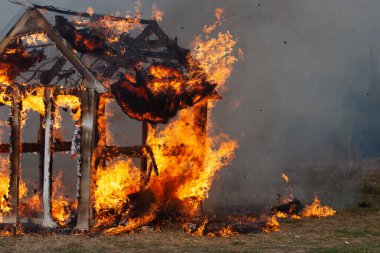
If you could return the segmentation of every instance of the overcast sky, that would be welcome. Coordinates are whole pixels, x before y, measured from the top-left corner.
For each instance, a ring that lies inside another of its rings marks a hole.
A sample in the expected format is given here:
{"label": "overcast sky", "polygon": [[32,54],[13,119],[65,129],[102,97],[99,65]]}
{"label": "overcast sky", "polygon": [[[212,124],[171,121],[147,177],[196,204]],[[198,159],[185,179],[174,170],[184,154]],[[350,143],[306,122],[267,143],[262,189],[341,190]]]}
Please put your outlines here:
{"label": "overcast sky", "polygon": [[[213,10],[218,7],[224,8],[226,20],[224,28],[239,38],[238,46],[244,50],[244,61],[237,63],[228,84],[229,90],[215,110],[214,116],[217,127],[239,141],[240,147],[235,160],[229,168],[223,171],[213,191],[214,196],[233,196],[240,195],[239,201],[254,202],[273,196],[282,171],[287,168],[305,163],[329,163],[348,154],[354,145],[364,157],[374,157],[380,153],[380,134],[375,130],[380,127],[377,106],[380,96],[377,86],[380,79],[378,74],[377,57],[380,52],[380,27],[379,23],[380,1],[374,0],[289,0],[285,1],[277,0],[208,0],[168,0],[162,1],[156,0],[157,6],[164,10],[163,29],[172,37],[178,36],[179,45],[190,47],[193,38],[201,32],[203,25],[213,23]],[[56,0],[39,2],[84,12],[91,5],[96,12],[109,14],[119,10],[122,14],[129,9],[133,14],[134,1],[109,0],[103,1]],[[0,0],[0,27],[4,27],[20,8],[4,0]],[[149,18],[152,1],[143,1],[143,17]],[[232,198],[226,198],[225,202],[233,202]],[[240,107],[233,107],[239,101]]]}

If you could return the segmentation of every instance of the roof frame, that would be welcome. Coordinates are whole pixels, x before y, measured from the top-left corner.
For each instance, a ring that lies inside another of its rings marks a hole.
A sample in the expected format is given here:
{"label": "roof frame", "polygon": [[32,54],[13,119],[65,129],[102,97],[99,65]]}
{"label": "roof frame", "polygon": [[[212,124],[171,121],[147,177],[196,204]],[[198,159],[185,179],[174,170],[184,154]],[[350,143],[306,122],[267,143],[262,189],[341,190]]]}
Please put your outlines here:
{"label": "roof frame", "polygon": [[94,75],[85,65],[78,57],[71,48],[69,44],[57,33],[45,18],[37,9],[33,8],[27,8],[24,13],[20,17],[14,24],[12,28],[5,33],[4,37],[0,38],[0,54],[4,51],[13,38],[21,34],[24,34],[30,32],[36,32],[41,31],[45,32],[48,37],[55,43],[57,48],[77,70],[84,78],[85,82],[83,82],[84,88],[94,89],[98,93],[104,93],[108,90],[97,79]]}

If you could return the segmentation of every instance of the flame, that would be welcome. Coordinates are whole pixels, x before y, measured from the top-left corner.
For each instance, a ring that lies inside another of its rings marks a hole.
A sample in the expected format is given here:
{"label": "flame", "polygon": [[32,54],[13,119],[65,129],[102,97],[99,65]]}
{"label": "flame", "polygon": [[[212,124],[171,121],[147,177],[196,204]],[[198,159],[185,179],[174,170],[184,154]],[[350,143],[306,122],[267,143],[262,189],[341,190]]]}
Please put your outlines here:
{"label": "flame", "polygon": [[152,65],[149,69],[150,74],[153,76],[153,80],[149,81],[147,85],[152,92],[156,94],[162,92],[166,93],[172,91],[179,93],[186,88],[187,85],[181,72],[175,69],[174,69],[160,65]]}
{"label": "flame", "polygon": [[[198,211],[200,202],[207,198],[217,171],[230,163],[234,157],[234,151],[238,148],[238,143],[225,134],[212,134],[212,121],[207,122],[209,130],[205,134],[197,124],[193,108],[181,110],[177,118],[159,130],[152,130],[148,135],[147,144],[153,151],[160,175],[152,178],[146,187],[151,190],[155,197],[155,209],[162,209],[174,204],[178,211],[191,215]],[[210,81],[216,82],[220,85],[224,85],[231,71],[232,66],[236,58],[232,56],[236,42],[230,33],[224,34],[220,33],[217,38],[207,37],[205,42],[200,37],[196,40],[194,52],[190,68],[190,80],[184,86],[183,74],[176,70],[163,66],[152,65],[149,69],[152,79],[148,80],[147,86],[154,92],[177,92],[182,89],[187,89],[186,85],[192,85],[204,79],[206,73]],[[140,177],[140,171],[134,167],[130,160],[113,162],[105,168],[98,168],[95,176],[94,205],[97,213],[99,226],[110,222],[103,214],[105,210],[112,210],[119,213],[129,203],[128,195],[135,192],[139,191]],[[130,227],[139,226],[143,223],[154,219],[155,212],[150,212],[138,220],[130,219],[130,223],[125,226],[121,226],[108,230],[109,233],[121,233],[121,231],[129,231]],[[98,128],[103,134],[108,132],[107,127],[104,127],[106,117],[98,117]],[[203,234],[207,221],[194,233]],[[219,233],[227,236],[232,233],[229,227]],[[195,66],[196,61],[200,61],[202,66],[206,71],[201,70]],[[99,109],[107,102],[101,101]],[[100,145],[105,145],[104,141],[100,140]],[[127,75],[126,79],[134,78]],[[210,110],[208,117],[212,116]]]}
{"label": "flame", "polygon": [[[212,37],[210,34],[215,28],[214,26],[213,29],[206,29],[206,35],[203,39],[201,35],[198,35],[193,43],[192,56],[188,59],[191,65],[201,64],[202,69],[207,75],[207,80],[213,83],[217,83],[220,90],[221,89],[231,74],[233,65],[237,62],[237,58],[234,54],[235,50],[234,49],[238,41],[233,37],[229,31],[225,32],[226,33],[219,32],[216,37]],[[215,14],[219,23],[223,12],[222,9],[216,9]],[[198,70],[192,75],[199,75]]]}
{"label": "flame", "polygon": [[135,218],[131,218],[129,219],[127,224],[125,225],[121,225],[117,227],[113,228],[110,228],[106,230],[105,231],[106,234],[110,234],[115,235],[123,234],[131,232],[144,225],[149,223],[155,219],[157,210],[157,206],[152,206],[148,213],[142,217]]}
{"label": "flame", "polygon": [[127,196],[138,191],[139,189],[139,169],[134,166],[131,159],[127,159],[114,162],[109,166],[105,169],[100,168],[96,172],[96,188],[94,194],[95,202],[94,207],[97,212],[112,209],[120,211],[129,200]]}
{"label": "flame", "polygon": [[[117,20],[111,16],[106,16],[103,18],[95,20],[97,21],[91,20],[73,20],[73,23],[76,24],[86,25],[94,29],[98,28],[102,28],[106,30],[107,36],[114,38],[109,42],[113,41],[117,41],[119,36],[124,33],[128,33],[130,31],[141,27],[140,19],[142,14],[141,9],[141,2],[137,1],[135,7],[135,17],[131,17],[128,12],[125,16],[126,20],[122,19]],[[95,41],[87,41],[83,36],[79,35],[75,40],[83,42],[90,50],[96,44]],[[92,16],[95,12],[92,7],[88,7],[87,13]],[[120,13],[116,13],[115,16],[119,16]],[[117,40],[114,39],[117,38]]]}
{"label": "flame", "polygon": [[205,25],[203,29],[204,33],[209,34],[213,31],[214,31],[217,25],[221,26],[222,24],[222,16],[224,12],[225,11],[221,8],[216,8],[218,9],[215,9],[214,13],[217,20],[213,23],[215,24],[209,26]]}
{"label": "flame", "polygon": [[19,236],[24,236],[25,234],[25,233],[21,225],[22,224],[16,224],[14,225],[6,225],[0,232],[0,237],[4,237]]}
{"label": "flame", "polygon": [[90,6],[87,8],[87,13],[91,16],[95,13],[94,10],[94,8]]}
{"label": "flame", "polygon": [[287,184],[289,180],[289,179],[288,175],[287,175],[283,173],[282,174],[282,178]]}
{"label": "flame", "polygon": [[263,232],[268,233],[273,232],[280,231],[280,225],[276,218],[276,215],[272,215],[274,216],[269,217],[265,223],[265,225],[263,229]]}
{"label": "flame", "polygon": [[197,229],[194,233],[192,233],[193,235],[202,236],[204,235],[204,233],[206,226],[208,223],[208,219],[206,218]]}
{"label": "flame", "polygon": [[54,101],[57,106],[57,107],[70,108],[71,110],[71,116],[74,121],[78,121],[80,119],[81,115],[81,111],[80,109],[81,105],[80,100],[78,96],[70,95],[71,94],[67,94],[63,95],[57,95],[54,99]]}
{"label": "flame", "polygon": [[34,33],[36,34],[32,34],[21,37],[21,38],[24,42],[25,40],[27,45],[32,45],[36,46],[40,44],[46,44],[48,42],[48,38],[46,34],[44,33]]}
{"label": "flame", "polygon": [[275,216],[278,218],[287,218],[288,216],[288,214],[283,212],[278,211],[278,212],[275,213]]}
{"label": "flame", "polygon": [[30,217],[39,215],[42,211],[42,204],[40,196],[40,195],[38,192],[28,198],[23,200],[21,203],[19,211],[21,216]]}
{"label": "flame", "polygon": [[163,203],[171,199],[180,199],[189,209],[189,213],[194,213],[198,208],[199,202],[208,197],[208,192],[211,186],[216,172],[224,166],[229,164],[234,156],[234,151],[237,147],[237,143],[226,135],[212,136],[207,137],[205,144],[206,148],[204,149],[199,139],[200,137],[195,134],[189,134],[195,130],[193,110],[187,109],[180,112],[178,119],[166,125],[164,129],[158,132],[156,137],[151,136],[148,140],[148,144],[152,147],[154,155],[160,171],[160,176],[152,178],[149,187],[153,189],[157,198]]}
{"label": "flame", "polygon": [[11,85],[11,80],[9,76],[9,64],[4,63],[0,62],[0,83],[7,86]]}
{"label": "flame", "polygon": [[76,199],[73,203],[71,203],[68,197],[64,196],[63,191],[64,193],[64,187],[62,181],[62,172],[60,172],[56,177],[54,180],[52,190],[52,215],[59,225],[63,226],[70,222],[71,218],[70,217],[71,212],[77,207],[77,203]]}
{"label": "flame", "polygon": [[76,33],[75,36],[75,45],[79,45],[82,44],[91,52],[103,47],[104,45],[102,41],[94,37],[88,37],[81,35],[83,34]]}
{"label": "flame", "polygon": [[[1,195],[0,204],[0,220],[2,220],[2,216],[6,213],[10,212],[12,207],[8,205],[10,204],[8,203],[9,189],[9,181],[10,179],[8,174],[9,166],[9,158],[0,158],[0,197]],[[26,194],[27,193],[27,189],[26,185],[22,180],[19,184],[19,198],[23,198]]]}
{"label": "flame", "polygon": [[240,234],[237,232],[233,231],[233,229],[231,225],[228,225],[228,226],[219,230],[215,232],[211,232],[207,234],[207,237],[215,237],[219,236],[227,238]]}
{"label": "flame", "polygon": [[162,21],[164,13],[164,12],[165,11],[161,10],[158,9],[156,4],[154,3],[152,6],[152,19],[156,20],[157,21]]}
{"label": "flame", "polygon": [[325,217],[332,216],[336,214],[336,211],[330,207],[326,206],[322,206],[319,199],[318,198],[315,194],[314,201],[311,205],[305,207],[302,213],[302,216],[307,217]]}
{"label": "flame", "polygon": [[37,88],[33,90],[26,93],[22,98],[22,106],[24,118],[29,110],[33,110],[43,115],[45,114],[44,94],[44,88]]}

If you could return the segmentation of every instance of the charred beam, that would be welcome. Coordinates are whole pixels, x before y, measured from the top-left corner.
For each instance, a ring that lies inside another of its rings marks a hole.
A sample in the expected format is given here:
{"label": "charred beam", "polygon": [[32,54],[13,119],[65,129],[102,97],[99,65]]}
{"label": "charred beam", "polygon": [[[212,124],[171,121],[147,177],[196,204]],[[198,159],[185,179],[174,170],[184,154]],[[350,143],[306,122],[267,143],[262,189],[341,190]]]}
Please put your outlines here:
{"label": "charred beam", "polygon": [[67,61],[64,57],[60,57],[54,64],[51,69],[42,73],[40,77],[41,84],[47,86],[45,85],[49,85],[54,78],[56,76],[66,63]]}
{"label": "charred beam", "polygon": [[21,170],[20,165],[21,156],[20,151],[21,136],[20,129],[21,113],[20,115],[21,108],[21,104],[18,92],[16,89],[13,89],[12,96],[12,109],[11,116],[9,121],[11,129],[10,141],[11,145],[10,154],[10,172],[9,195],[8,203],[12,209],[9,213],[5,215],[4,219],[4,223],[18,223],[19,219],[18,209],[19,207],[19,183]]}
{"label": "charred beam", "polygon": [[[22,143],[21,146],[21,153],[37,153],[41,152],[41,149],[40,149],[43,144],[37,143]],[[70,151],[71,147],[71,142],[56,142],[54,145],[54,152],[66,152]],[[11,145],[9,144],[0,144],[0,153],[9,153]],[[43,139],[40,139],[41,143],[44,143]],[[44,134],[43,137],[44,139]]]}
{"label": "charred beam", "polygon": [[[145,155],[141,157],[141,171],[140,176],[141,186],[145,180],[143,179],[146,178],[146,174],[148,167],[148,160],[146,156]],[[142,121],[142,146],[145,146],[147,142],[148,136],[148,131],[149,125],[148,127],[148,122],[144,121]]]}

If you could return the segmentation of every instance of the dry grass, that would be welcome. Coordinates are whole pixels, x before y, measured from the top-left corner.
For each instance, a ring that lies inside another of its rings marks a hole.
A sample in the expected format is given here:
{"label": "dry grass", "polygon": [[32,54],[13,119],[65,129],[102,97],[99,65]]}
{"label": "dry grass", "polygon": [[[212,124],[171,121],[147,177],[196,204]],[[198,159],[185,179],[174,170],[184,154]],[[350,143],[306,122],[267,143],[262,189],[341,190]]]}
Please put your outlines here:
{"label": "dry grass", "polygon": [[28,236],[13,238],[0,238],[0,252],[58,252],[66,253],[95,252],[214,252],[308,252],[380,252],[380,211],[363,211],[355,210],[350,212],[340,213],[334,217],[322,219],[306,219],[301,221],[287,220],[282,222],[281,231],[268,234],[264,233],[241,235],[230,238],[211,238],[188,235],[180,231],[167,228],[163,228],[161,232],[155,231],[139,232],[135,234],[123,236],[102,236],[91,238],[83,236],[66,235],[46,236]]}
{"label": "dry grass", "polygon": [[[380,161],[375,161],[349,170],[344,166],[340,169],[336,167],[307,168],[304,174],[299,175],[300,181],[295,177],[295,185],[307,182],[310,189],[314,189],[323,184],[327,193],[352,199],[353,209],[346,211],[341,211],[334,217],[319,219],[312,218],[301,220],[281,220],[281,232],[239,235],[229,238],[209,238],[189,235],[177,230],[166,227],[160,229],[163,231],[141,231],[131,235],[119,236],[106,236],[90,237],[75,235],[31,236],[0,238],[0,252],[55,252],[59,253],[104,252],[110,253],[115,252],[380,252],[380,211],[379,207],[380,199]],[[369,204],[369,208],[357,208],[359,201]],[[352,191],[353,187],[358,187],[357,191]],[[357,192],[356,196],[349,194],[353,192]]]}

